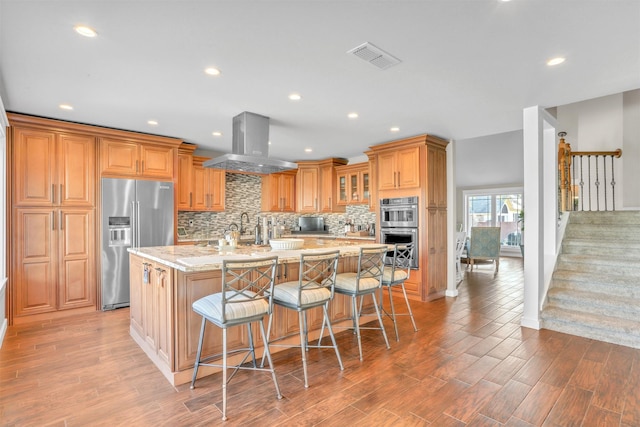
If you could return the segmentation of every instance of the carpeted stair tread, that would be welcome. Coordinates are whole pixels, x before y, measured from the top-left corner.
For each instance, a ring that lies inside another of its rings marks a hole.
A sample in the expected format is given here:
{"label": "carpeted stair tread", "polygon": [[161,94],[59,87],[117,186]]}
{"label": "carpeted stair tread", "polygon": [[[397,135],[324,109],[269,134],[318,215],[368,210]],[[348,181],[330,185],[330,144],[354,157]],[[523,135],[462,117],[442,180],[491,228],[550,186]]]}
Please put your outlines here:
{"label": "carpeted stair tread", "polygon": [[542,318],[542,326],[545,328],[565,333],[636,348],[640,348],[640,322],[634,320],[611,318],[602,315],[568,310],[549,307],[543,311]]}
{"label": "carpeted stair tread", "polygon": [[558,288],[553,287],[548,293],[548,306],[566,308],[573,311],[584,311],[590,313],[596,313],[615,318],[634,320],[640,319],[640,300],[629,297],[592,292]]}
{"label": "carpeted stair tread", "polygon": [[565,289],[569,289],[607,294],[608,293],[620,296],[629,296],[633,298],[640,298],[640,282],[637,277],[605,274],[601,274],[583,271],[557,270],[553,276],[551,289],[556,287]]}

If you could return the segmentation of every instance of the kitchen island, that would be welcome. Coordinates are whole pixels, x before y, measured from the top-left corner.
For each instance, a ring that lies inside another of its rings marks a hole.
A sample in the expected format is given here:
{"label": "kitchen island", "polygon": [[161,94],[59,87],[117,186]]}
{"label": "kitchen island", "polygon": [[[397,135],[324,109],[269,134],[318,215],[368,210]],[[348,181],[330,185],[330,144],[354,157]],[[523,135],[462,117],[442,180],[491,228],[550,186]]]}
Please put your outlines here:
{"label": "kitchen island", "polygon": [[[190,382],[196,355],[202,317],[193,312],[191,307],[193,302],[207,295],[221,291],[222,283],[221,269],[223,260],[255,259],[262,256],[279,255],[276,283],[298,279],[300,254],[307,252],[320,252],[338,249],[340,253],[338,272],[356,271],[360,246],[376,245],[369,242],[343,240],[337,241],[312,238],[306,238],[303,250],[273,250],[269,247],[249,245],[235,248],[200,246],[172,246],[129,249],[130,255],[130,335],[173,386]],[[289,342],[296,343],[299,339],[298,316],[296,312],[275,305],[272,333],[273,338],[291,336]],[[333,323],[337,324],[348,319],[351,311],[351,300],[337,293],[330,305],[330,315]],[[203,345],[203,356],[221,353],[221,330],[210,326],[207,331]],[[233,327],[228,332],[229,348],[248,347],[249,335],[245,327]],[[308,311],[309,340],[318,339],[322,320],[322,310],[318,308]],[[263,342],[257,327],[253,332],[257,353],[261,357]],[[217,368],[201,367],[198,373],[199,378],[217,372]],[[271,352],[276,352],[284,348],[274,347]]]}

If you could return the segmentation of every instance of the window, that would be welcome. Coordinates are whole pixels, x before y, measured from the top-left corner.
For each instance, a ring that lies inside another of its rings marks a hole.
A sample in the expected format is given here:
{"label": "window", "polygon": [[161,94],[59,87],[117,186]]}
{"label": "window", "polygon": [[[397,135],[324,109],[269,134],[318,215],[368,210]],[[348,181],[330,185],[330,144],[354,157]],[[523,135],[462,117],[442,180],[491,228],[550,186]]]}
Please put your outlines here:
{"label": "window", "polygon": [[523,206],[523,193],[522,188],[503,188],[499,189],[468,190],[463,192],[465,212],[464,227],[469,234],[472,227],[493,227],[497,226],[501,227],[502,253],[506,255],[520,251],[519,247],[522,237],[519,220],[519,216]]}

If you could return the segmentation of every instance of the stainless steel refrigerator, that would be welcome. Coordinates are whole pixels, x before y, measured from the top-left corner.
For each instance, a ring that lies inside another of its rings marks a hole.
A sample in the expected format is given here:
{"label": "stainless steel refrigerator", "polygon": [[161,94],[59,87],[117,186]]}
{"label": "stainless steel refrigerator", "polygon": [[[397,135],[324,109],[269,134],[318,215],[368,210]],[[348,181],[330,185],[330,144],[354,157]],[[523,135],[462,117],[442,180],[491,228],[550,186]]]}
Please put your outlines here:
{"label": "stainless steel refrigerator", "polygon": [[129,306],[130,299],[129,276],[129,257],[128,248],[173,245],[174,225],[174,187],[172,182],[165,182],[123,179],[102,178],[102,255],[101,260],[102,276],[102,310],[109,310]]}

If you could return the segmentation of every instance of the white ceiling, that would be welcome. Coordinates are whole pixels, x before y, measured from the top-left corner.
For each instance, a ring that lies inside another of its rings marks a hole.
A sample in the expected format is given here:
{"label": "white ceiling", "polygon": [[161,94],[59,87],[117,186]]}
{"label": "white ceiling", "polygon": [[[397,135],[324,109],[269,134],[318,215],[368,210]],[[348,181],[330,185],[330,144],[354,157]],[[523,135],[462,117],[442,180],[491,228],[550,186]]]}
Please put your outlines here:
{"label": "white ceiling", "polygon": [[[270,117],[271,156],[288,160],[355,157],[374,144],[428,132],[447,139],[464,139],[522,129],[522,108],[537,105],[551,107],[640,88],[640,0],[500,0],[290,1],[113,1],[0,0],[0,95],[8,111],[177,137],[206,149],[230,153],[232,117],[246,110]],[[346,52],[368,40],[403,61],[384,71]],[[72,30],[76,24],[91,25],[99,34],[95,39],[82,38]],[[545,65],[547,58],[566,55],[566,62],[553,68]],[[223,75],[211,78],[202,71],[209,66],[219,67]],[[287,98],[292,91],[302,94],[302,100],[294,103]],[[72,104],[74,111],[59,110],[60,103]],[[356,121],[346,118],[351,110],[360,113]],[[400,132],[390,133],[389,127],[398,125]],[[159,121],[157,127],[146,124],[151,119]],[[222,137],[211,136],[217,130],[224,132]]]}

